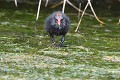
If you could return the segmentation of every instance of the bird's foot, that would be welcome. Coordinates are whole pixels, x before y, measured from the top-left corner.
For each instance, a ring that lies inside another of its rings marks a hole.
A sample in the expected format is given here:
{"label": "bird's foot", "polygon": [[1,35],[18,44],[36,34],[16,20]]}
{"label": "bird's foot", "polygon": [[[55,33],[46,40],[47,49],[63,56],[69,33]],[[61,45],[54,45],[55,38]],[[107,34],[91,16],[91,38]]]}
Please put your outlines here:
{"label": "bird's foot", "polygon": [[54,42],[51,44],[55,45],[57,43]]}
{"label": "bird's foot", "polygon": [[54,47],[61,48],[62,46],[62,44],[60,44],[56,45],[55,41],[53,44],[52,42],[52,47]]}
{"label": "bird's foot", "polygon": [[62,46],[62,44],[57,45],[58,48],[61,48]]}
{"label": "bird's foot", "polygon": [[56,46],[56,43],[54,42],[53,41],[52,46]]}

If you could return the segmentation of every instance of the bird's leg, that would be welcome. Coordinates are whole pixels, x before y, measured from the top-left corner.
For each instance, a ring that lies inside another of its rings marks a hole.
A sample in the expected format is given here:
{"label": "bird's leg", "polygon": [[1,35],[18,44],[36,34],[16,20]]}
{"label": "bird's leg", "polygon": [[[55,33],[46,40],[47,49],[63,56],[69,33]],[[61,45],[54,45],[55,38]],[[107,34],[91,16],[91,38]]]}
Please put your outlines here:
{"label": "bird's leg", "polygon": [[65,35],[63,35],[61,39],[61,41],[59,45],[59,47],[62,47],[62,45],[65,39]]}
{"label": "bird's leg", "polygon": [[54,46],[55,44],[54,36],[51,34],[50,35],[50,38],[53,44]]}

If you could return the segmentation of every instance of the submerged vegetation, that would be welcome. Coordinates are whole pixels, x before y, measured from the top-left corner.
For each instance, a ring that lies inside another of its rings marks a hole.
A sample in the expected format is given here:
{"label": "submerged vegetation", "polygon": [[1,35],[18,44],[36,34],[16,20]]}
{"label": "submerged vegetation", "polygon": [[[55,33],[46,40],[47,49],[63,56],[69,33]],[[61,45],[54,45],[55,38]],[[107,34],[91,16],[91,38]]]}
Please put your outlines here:
{"label": "submerged vegetation", "polygon": [[[120,27],[117,23],[119,18],[112,15],[111,14],[112,18],[103,15],[102,14],[101,19],[106,20],[106,24],[101,26],[95,19],[88,16],[84,16],[81,25],[79,29],[79,32],[75,33],[74,31],[76,27],[78,22],[77,18],[77,14],[72,12],[66,11],[66,14],[70,17],[71,21],[71,26],[70,31],[66,36],[65,40],[64,47],[60,48],[53,47],[51,46],[51,42],[47,33],[44,29],[44,21],[47,16],[54,10],[41,10],[40,16],[38,21],[36,23],[35,19],[36,15],[36,11],[33,6],[29,5],[27,5],[23,7],[22,4],[17,8],[15,8],[11,3],[7,6],[3,6],[5,5],[3,4],[0,5],[0,80],[80,80],[84,80],[88,79],[93,80],[119,80],[120,78]],[[54,38],[58,41],[59,37]]]}

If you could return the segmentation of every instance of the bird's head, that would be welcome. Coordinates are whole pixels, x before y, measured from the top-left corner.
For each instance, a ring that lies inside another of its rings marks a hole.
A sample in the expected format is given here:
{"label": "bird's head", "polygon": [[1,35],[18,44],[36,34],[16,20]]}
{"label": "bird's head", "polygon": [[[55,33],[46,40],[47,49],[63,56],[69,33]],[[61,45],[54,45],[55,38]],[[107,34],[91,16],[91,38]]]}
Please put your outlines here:
{"label": "bird's head", "polygon": [[55,20],[58,26],[62,25],[61,24],[61,20],[62,22],[63,17],[61,13],[56,13],[55,18]]}

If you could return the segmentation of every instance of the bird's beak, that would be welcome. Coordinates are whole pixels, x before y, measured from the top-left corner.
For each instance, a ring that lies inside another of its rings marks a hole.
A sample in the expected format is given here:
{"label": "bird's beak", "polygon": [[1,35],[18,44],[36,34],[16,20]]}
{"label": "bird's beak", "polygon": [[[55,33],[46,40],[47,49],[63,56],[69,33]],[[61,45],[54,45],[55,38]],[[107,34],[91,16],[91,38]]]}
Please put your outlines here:
{"label": "bird's beak", "polygon": [[57,22],[58,26],[60,26],[61,22],[59,18]]}

